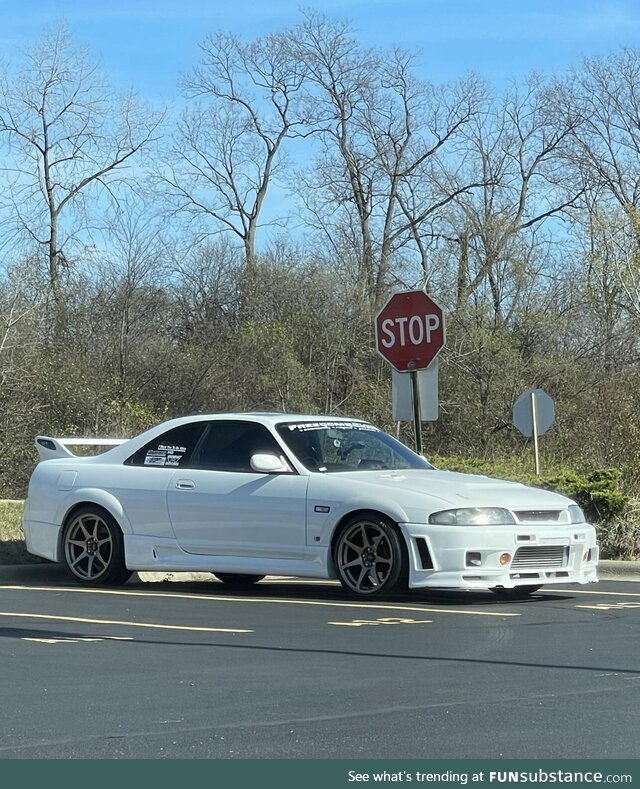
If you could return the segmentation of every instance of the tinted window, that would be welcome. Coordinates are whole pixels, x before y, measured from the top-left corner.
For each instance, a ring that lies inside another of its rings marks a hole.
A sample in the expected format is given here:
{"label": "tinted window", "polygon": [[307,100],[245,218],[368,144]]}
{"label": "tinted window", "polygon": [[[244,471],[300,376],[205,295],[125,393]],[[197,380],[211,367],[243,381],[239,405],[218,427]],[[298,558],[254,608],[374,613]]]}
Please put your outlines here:
{"label": "tinted window", "polygon": [[252,455],[258,453],[267,453],[283,457],[282,450],[266,428],[258,424],[249,422],[214,421],[209,423],[206,433],[189,462],[190,467],[212,470],[240,472],[252,472],[250,461]]}
{"label": "tinted window", "polygon": [[185,467],[207,423],[202,421],[186,424],[169,430],[145,445],[124,462],[128,465],[151,467],[167,467],[172,468]]}

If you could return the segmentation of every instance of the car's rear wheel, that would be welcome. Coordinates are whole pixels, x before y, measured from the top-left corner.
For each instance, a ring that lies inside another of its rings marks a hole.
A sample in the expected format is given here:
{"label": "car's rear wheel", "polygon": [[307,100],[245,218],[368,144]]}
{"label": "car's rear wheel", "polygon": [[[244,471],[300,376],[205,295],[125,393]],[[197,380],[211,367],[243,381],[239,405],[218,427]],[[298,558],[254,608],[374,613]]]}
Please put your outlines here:
{"label": "car's rear wheel", "polygon": [[72,576],[81,584],[90,585],[120,585],[127,581],[133,573],[125,567],[124,550],[124,542],[122,532],[117,522],[107,511],[97,506],[86,505],[74,511],[68,519],[64,531],[63,542],[65,563]]}
{"label": "car's rear wheel", "polygon": [[408,557],[405,543],[395,524],[383,516],[375,513],[363,513],[355,516],[342,526],[335,543],[334,560],[339,580],[345,589],[360,596],[377,597],[390,594],[406,584],[408,573]]}
{"label": "car's rear wheel", "polygon": [[229,585],[241,587],[245,587],[253,585],[261,580],[266,576],[262,575],[250,575],[231,573],[214,573],[215,577],[223,583]]}
{"label": "car's rear wheel", "polygon": [[510,588],[496,587],[489,589],[497,596],[509,599],[523,599],[538,591],[543,585],[524,585],[518,587]]}

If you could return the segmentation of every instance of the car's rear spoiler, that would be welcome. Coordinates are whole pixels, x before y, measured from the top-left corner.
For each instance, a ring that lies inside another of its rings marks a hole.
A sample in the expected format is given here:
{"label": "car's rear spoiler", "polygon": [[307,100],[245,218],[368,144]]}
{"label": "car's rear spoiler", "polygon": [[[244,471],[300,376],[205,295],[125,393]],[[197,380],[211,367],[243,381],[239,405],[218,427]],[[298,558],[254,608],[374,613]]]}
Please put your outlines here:
{"label": "car's rear spoiler", "polygon": [[70,446],[92,446],[97,447],[106,446],[110,447],[120,445],[127,442],[129,439],[80,438],[56,438],[38,435],[35,440],[35,444],[41,461],[55,458],[76,457],[76,455],[67,448]]}

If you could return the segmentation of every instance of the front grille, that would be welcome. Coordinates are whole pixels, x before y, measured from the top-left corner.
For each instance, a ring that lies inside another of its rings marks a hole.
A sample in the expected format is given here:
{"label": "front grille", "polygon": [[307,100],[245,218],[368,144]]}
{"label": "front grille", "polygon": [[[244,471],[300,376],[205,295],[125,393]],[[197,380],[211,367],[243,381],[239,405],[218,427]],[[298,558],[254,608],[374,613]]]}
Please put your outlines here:
{"label": "front grille", "polygon": [[522,510],[514,512],[519,522],[531,522],[535,523],[540,522],[556,522],[560,519],[561,510]]}
{"label": "front grille", "polygon": [[562,567],[566,565],[568,558],[568,547],[564,546],[532,546],[518,548],[511,564],[511,568],[530,567],[538,567],[551,568]]}

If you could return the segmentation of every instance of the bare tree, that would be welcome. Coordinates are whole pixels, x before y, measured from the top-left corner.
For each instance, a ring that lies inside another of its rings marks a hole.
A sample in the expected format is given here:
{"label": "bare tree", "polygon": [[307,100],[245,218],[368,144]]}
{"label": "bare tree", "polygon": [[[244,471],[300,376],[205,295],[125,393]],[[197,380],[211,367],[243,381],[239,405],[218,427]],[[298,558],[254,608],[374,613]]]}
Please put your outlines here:
{"label": "bare tree", "polygon": [[573,160],[583,172],[586,181],[593,191],[608,195],[634,219],[640,206],[640,51],[632,49],[623,49],[618,53],[603,57],[587,58],[571,72],[566,83],[564,98],[584,120],[574,136]]}
{"label": "bare tree", "polygon": [[468,298],[482,285],[487,284],[490,290],[494,316],[498,320],[505,319],[504,309],[508,311],[517,303],[519,275],[523,273],[532,248],[543,241],[533,233],[547,220],[563,214],[576,205],[584,190],[582,181],[572,177],[565,158],[581,119],[571,108],[563,104],[555,87],[533,75],[522,87],[514,86],[507,91],[501,102],[493,102],[464,129],[468,146],[466,164],[476,173],[475,180],[484,182],[484,187],[457,200],[462,211],[454,220],[458,232],[459,255],[457,277],[457,309],[461,309]]}
{"label": "bare tree", "polygon": [[426,254],[422,236],[425,226],[437,211],[473,185],[461,182],[452,184],[437,176],[461,129],[476,113],[478,102],[473,79],[439,89],[414,78],[414,56],[399,49],[386,53],[362,48],[347,22],[336,22],[309,11],[291,39],[291,46],[306,72],[306,105],[311,127],[322,149],[305,177],[297,177],[300,192],[315,223],[338,252],[350,247],[358,252],[358,284],[365,298],[375,308],[381,304],[390,281],[392,263],[409,244],[414,244],[426,277]]}
{"label": "bare tree", "polygon": [[244,249],[247,274],[252,275],[256,261],[256,232],[262,221],[264,204],[271,183],[282,161],[282,148],[286,139],[296,134],[301,124],[295,101],[302,82],[301,71],[286,46],[287,34],[272,34],[246,45],[233,35],[218,33],[207,37],[201,45],[202,60],[183,81],[186,96],[198,102],[183,113],[179,121],[171,165],[165,169],[162,179],[177,210],[200,222],[204,220],[205,232],[230,231],[240,239]]}
{"label": "bare tree", "polygon": [[588,198],[585,210],[578,215],[580,236],[584,241],[582,277],[587,286],[585,295],[595,328],[593,332],[595,367],[601,377],[598,385],[626,370],[636,368],[638,352],[637,333],[640,310],[640,51],[628,47],[606,56],[586,58],[570,72],[564,88],[564,101],[582,115],[583,123],[574,135],[570,160],[583,177]]}
{"label": "bare tree", "polygon": [[[154,331],[162,331],[162,324],[167,332],[172,328],[166,325],[166,315],[159,318],[155,300],[149,297],[166,282],[168,268],[166,250],[169,245],[164,237],[161,218],[139,198],[131,194],[117,201],[106,216],[108,220],[103,232],[105,251],[100,253],[100,280],[105,290],[105,305],[114,336],[116,354],[115,371],[115,401],[121,417],[130,399],[138,399],[142,385],[135,367],[135,347]],[[154,326],[158,319],[163,323]]]}
{"label": "bare tree", "polygon": [[581,198],[583,185],[564,158],[571,146],[572,134],[579,121],[568,107],[562,105],[555,85],[534,76],[520,85],[513,85],[500,97],[492,97],[487,90],[484,106],[460,132],[465,144],[459,147],[459,165],[455,177],[483,185],[459,195],[449,207],[449,226],[442,222],[436,230],[445,243],[440,245],[439,258],[445,260],[439,271],[441,290],[450,309],[448,361],[456,371],[449,386],[465,404],[474,403],[475,423],[464,420],[485,451],[500,432],[510,428],[509,412],[518,388],[550,374],[539,363],[538,348],[552,354],[547,342],[549,324],[562,325],[556,314],[560,301],[556,284],[561,275],[560,237],[568,232],[558,231],[559,221]]}
{"label": "bare tree", "polygon": [[151,142],[161,120],[158,115],[137,105],[132,94],[119,98],[113,95],[97,67],[90,62],[86,52],[74,46],[65,26],[61,24],[27,52],[13,73],[4,75],[0,83],[0,134],[9,145],[8,164],[4,169],[7,186],[5,195],[16,232],[28,235],[38,248],[46,250],[49,283],[59,322],[64,314],[64,298],[61,275],[73,260],[72,242],[79,229],[72,221],[71,213],[86,209],[87,198],[111,187],[116,176],[123,178],[123,169],[132,157]]}

